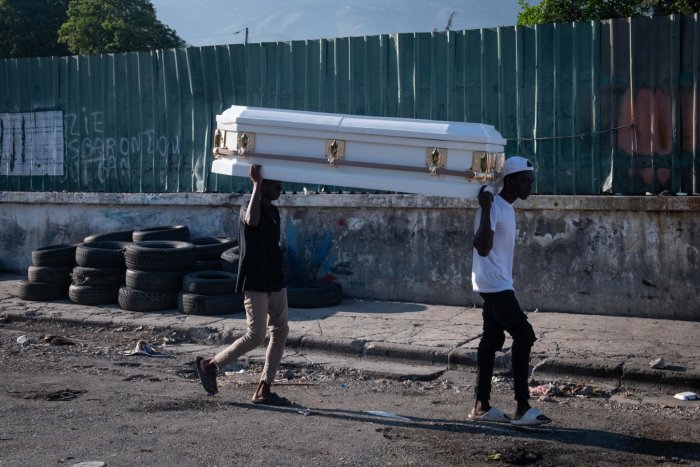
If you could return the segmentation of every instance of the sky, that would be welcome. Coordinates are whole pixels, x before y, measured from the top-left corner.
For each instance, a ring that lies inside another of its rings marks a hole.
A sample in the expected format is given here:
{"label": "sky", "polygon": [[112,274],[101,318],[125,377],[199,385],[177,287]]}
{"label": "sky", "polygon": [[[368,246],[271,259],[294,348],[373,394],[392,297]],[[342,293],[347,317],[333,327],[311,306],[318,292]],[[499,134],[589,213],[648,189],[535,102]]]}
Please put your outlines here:
{"label": "sky", "polygon": [[410,32],[443,31],[452,17],[451,30],[475,29],[515,25],[519,8],[517,0],[243,0],[152,0],[159,20],[174,30],[189,44],[195,46],[245,43],[245,28],[248,28],[248,43],[317,39]]}

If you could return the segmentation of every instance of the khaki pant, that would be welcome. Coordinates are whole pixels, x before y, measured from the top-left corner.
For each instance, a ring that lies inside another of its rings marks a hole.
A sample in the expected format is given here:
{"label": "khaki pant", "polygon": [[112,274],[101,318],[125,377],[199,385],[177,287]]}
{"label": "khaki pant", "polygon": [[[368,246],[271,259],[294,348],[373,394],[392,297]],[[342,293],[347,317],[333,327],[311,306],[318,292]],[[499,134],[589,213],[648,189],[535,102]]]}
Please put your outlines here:
{"label": "khaki pant", "polygon": [[270,327],[270,340],[267,348],[265,365],[261,377],[261,381],[272,383],[280,364],[284,350],[287,336],[289,331],[288,322],[288,316],[287,293],[286,288],[276,292],[244,292],[244,302],[247,320],[247,333],[214,357],[215,364],[220,368],[233,361],[257,347],[263,344],[266,334],[266,327]]}

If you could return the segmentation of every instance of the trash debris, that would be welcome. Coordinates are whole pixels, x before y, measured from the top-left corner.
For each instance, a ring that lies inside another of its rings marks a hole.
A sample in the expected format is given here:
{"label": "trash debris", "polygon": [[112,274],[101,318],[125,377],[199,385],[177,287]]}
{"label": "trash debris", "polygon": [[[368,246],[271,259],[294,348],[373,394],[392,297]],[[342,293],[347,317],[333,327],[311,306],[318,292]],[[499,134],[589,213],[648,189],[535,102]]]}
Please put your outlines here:
{"label": "trash debris", "polygon": [[81,462],[72,464],[71,467],[106,467],[107,464],[101,461],[87,461],[85,462]]}
{"label": "trash debris", "polygon": [[551,383],[541,385],[529,388],[530,395],[537,396],[542,400],[546,401],[550,401],[549,397],[566,397],[570,396],[589,397],[606,397],[610,395],[611,390],[582,384],[562,384],[558,385]]}
{"label": "trash debris", "polygon": [[662,356],[651,361],[649,364],[652,369],[662,369],[666,367],[664,358]]}
{"label": "trash debris", "polygon": [[580,396],[587,396],[589,397],[594,395],[595,393],[593,387],[586,385],[582,385],[584,386],[580,386],[573,388],[572,393],[573,395]]}
{"label": "trash debris", "polygon": [[492,461],[496,461],[501,460],[502,456],[500,453],[494,453],[487,456],[487,460]]}
{"label": "trash debris", "polygon": [[404,417],[398,415],[391,412],[381,411],[364,411],[364,414],[365,413],[382,417],[405,421],[411,421],[411,419]]}
{"label": "trash debris", "polygon": [[690,401],[691,400],[698,400],[699,398],[697,394],[693,392],[684,392],[676,394],[674,396],[675,399]]}
{"label": "trash debris", "polygon": [[239,369],[241,370],[233,371],[226,371],[224,372],[225,376],[232,376],[238,374],[243,374],[247,373],[247,370],[243,369]]}
{"label": "trash debris", "polygon": [[550,383],[547,384],[541,385],[536,387],[530,388],[530,395],[535,396],[552,396],[556,394],[560,394],[561,392],[556,385]]}
{"label": "trash debris", "polygon": [[349,387],[350,386],[346,383],[343,383],[339,384],[340,389],[341,388],[345,388],[344,389]]}
{"label": "trash debris", "polygon": [[18,337],[16,341],[18,344],[23,345],[28,342],[28,337],[25,335],[21,335],[23,336]]}
{"label": "trash debris", "polygon": [[296,412],[305,416],[309,416],[313,414],[312,410],[308,408],[304,407]]}
{"label": "trash debris", "polygon": [[76,343],[64,337],[56,335],[48,335],[43,338],[43,342],[53,345],[57,346],[68,345],[76,345]]}
{"label": "trash debris", "polygon": [[168,358],[172,356],[155,351],[150,344],[140,339],[133,350],[121,353],[124,355],[142,355],[150,357],[159,358]]}

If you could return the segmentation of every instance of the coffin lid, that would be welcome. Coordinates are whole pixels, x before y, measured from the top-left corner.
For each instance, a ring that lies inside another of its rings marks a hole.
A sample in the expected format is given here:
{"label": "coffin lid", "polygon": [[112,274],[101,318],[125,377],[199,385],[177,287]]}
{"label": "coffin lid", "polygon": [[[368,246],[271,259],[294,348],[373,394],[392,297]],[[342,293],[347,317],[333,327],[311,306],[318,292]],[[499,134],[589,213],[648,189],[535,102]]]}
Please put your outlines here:
{"label": "coffin lid", "polygon": [[244,127],[247,125],[255,126],[293,128],[338,134],[347,134],[393,136],[427,139],[442,141],[465,142],[500,145],[505,146],[506,142],[494,127],[486,124],[429,120],[383,117],[361,116],[261,108],[242,106],[232,106],[217,117],[217,123],[222,125],[233,124],[243,127],[242,130],[253,131]]}

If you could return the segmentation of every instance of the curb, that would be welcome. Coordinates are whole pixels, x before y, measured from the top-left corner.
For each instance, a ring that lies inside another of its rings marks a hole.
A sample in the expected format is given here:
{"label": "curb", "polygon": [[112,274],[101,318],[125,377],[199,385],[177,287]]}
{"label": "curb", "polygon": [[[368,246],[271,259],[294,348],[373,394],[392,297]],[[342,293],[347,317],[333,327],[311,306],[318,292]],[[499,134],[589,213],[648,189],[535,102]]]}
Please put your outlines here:
{"label": "curb", "polygon": [[302,336],[299,350],[308,349],[336,354],[354,356],[360,357],[364,347],[364,343],[358,340],[345,338],[333,338],[317,336]]}
{"label": "curb", "polygon": [[634,367],[628,368],[624,367],[621,379],[622,382],[633,384],[638,383],[653,384],[680,387],[697,390],[700,389],[700,372],[692,371],[676,371]]}
{"label": "curb", "polygon": [[406,344],[397,344],[381,342],[366,342],[364,345],[363,357],[375,359],[389,359],[395,361],[414,363],[418,362],[431,365],[441,365],[447,367],[449,359],[449,355],[450,349],[445,348],[421,346],[417,346]]}
{"label": "curb", "polygon": [[[328,337],[290,333],[287,339],[287,347],[301,350],[305,349],[371,360],[386,360],[411,364],[420,364],[428,366],[444,366],[446,370],[469,371],[476,368],[476,351],[460,348],[432,347],[380,342],[370,342],[354,339]],[[598,361],[549,357],[535,365],[532,372],[532,378],[537,378],[543,375],[581,376],[614,380],[616,384],[650,384],[671,386],[693,390],[700,388],[700,371],[681,371],[659,370],[637,367],[626,367],[623,362]],[[88,316],[32,313],[3,310],[0,315],[0,319],[12,321],[28,321],[32,320],[88,326],[110,326],[139,325],[129,318],[92,314]],[[171,322],[163,324],[148,324],[152,329],[164,331],[177,331],[191,338],[203,340],[213,340],[218,345],[224,345],[232,342],[243,334],[241,330],[216,328],[208,325],[186,325],[180,322]],[[498,354],[494,366],[501,369],[510,370],[510,354]]]}
{"label": "curb", "polygon": [[532,371],[532,377],[535,378],[539,373],[561,375],[573,375],[609,379],[620,381],[623,373],[623,362],[613,363],[608,361],[571,359],[564,359],[549,357],[535,365]]}
{"label": "curb", "polygon": [[532,378],[536,379],[541,374],[549,375],[580,376],[613,380],[617,384],[621,385],[646,384],[678,387],[692,390],[700,388],[700,372],[694,371],[676,371],[646,368],[635,366],[627,366],[623,362],[613,363],[608,361],[572,359],[562,359],[550,357],[535,365],[532,372]]}

